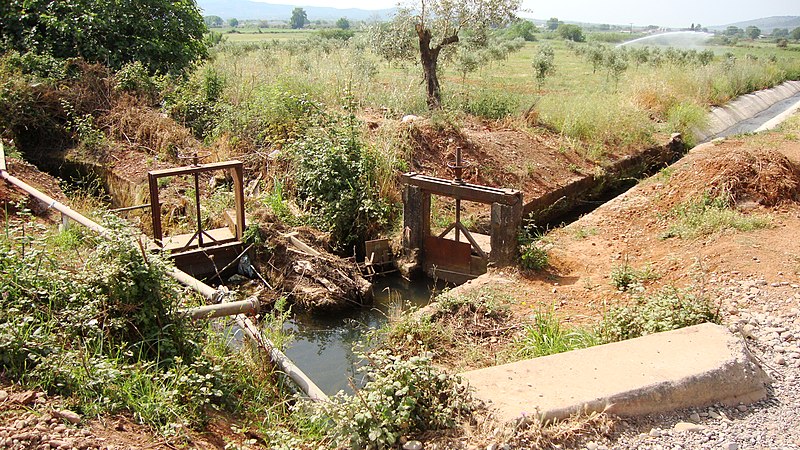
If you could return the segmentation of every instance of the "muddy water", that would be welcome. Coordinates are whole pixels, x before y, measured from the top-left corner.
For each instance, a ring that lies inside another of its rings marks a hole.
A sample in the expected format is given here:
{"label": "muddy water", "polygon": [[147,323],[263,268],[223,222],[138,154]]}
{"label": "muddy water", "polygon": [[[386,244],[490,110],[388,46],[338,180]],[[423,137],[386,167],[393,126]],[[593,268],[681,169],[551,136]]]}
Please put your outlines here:
{"label": "muddy water", "polygon": [[436,285],[433,280],[427,279],[409,282],[396,275],[376,279],[374,285],[375,301],[372,306],[344,313],[324,315],[300,315],[286,325],[285,330],[294,334],[294,339],[285,350],[285,354],[327,394],[332,395],[341,390],[353,392],[349,384],[351,380],[360,385],[356,369],[361,364],[352,347],[363,343],[369,331],[380,328],[387,322],[388,318],[412,307],[421,307],[430,303],[433,291],[444,288],[443,284]]}

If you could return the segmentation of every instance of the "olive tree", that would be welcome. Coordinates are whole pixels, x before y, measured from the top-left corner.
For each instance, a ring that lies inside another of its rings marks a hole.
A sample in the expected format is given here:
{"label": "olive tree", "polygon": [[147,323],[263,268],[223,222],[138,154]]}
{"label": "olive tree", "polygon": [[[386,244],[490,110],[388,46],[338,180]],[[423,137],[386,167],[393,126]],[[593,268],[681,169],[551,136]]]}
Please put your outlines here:
{"label": "olive tree", "polygon": [[206,54],[207,48],[202,37],[207,28],[194,0],[118,0],[111,2],[104,0],[3,0],[0,5],[0,53],[12,50],[52,55],[57,58],[83,57],[86,61],[103,63],[113,68],[119,68],[130,62],[139,61],[151,72],[178,73]]}
{"label": "olive tree", "polygon": [[[443,51],[455,49],[462,40],[462,35],[468,34],[471,45],[488,43],[488,34],[492,28],[504,25],[513,19],[521,0],[465,0],[456,2],[449,0],[419,0],[400,6],[390,26],[397,31],[392,35],[399,37],[412,35],[418,46],[418,54],[423,73],[428,105],[432,110],[441,107],[441,94],[438,76],[438,64]],[[400,51],[398,55],[406,56],[408,52]],[[414,31],[409,34],[401,31],[410,29]],[[400,48],[408,48],[404,45],[396,45]],[[450,51],[448,56],[456,52]]]}

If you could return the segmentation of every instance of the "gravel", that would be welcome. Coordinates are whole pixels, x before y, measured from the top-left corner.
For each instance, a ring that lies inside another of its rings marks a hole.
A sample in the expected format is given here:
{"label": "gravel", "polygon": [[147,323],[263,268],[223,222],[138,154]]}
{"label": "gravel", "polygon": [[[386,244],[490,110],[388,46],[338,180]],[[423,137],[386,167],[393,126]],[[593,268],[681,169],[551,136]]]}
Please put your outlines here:
{"label": "gravel", "polygon": [[709,293],[720,296],[724,324],[745,338],[751,353],[773,380],[767,398],[754,404],[730,406],[717,405],[678,411],[669,414],[625,419],[617,427],[615,433],[603,442],[584,444],[584,448],[605,449],[651,449],[655,450],[702,449],[800,449],[800,308],[800,286],[780,280],[781,273],[771,282],[755,276],[745,277],[735,272],[710,275]]}

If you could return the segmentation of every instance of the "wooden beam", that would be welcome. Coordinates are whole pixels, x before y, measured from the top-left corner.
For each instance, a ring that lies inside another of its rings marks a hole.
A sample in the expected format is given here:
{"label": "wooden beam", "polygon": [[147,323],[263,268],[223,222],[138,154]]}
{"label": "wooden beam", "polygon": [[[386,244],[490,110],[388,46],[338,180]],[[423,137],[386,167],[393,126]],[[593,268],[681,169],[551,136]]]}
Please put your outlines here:
{"label": "wooden beam", "polygon": [[233,169],[238,166],[241,167],[242,163],[236,160],[205,164],[200,164],[196,166],[185,166],[151,171],[147,173],[157,178],[169,176],[185,175],[200,172],[204,172],[216,170]]}
{"label": "wooden beam", "polygon": [[458,184],[450,180],[427,176],[411,172],[403,175],[403,182],[410,185],[416,186],[425,191],[437,195],[441,195],[471,201],[482,203],[499,203],[507,205],[514,205],[522,201],[522,192],[512,189],[505,189],[469,184]]}

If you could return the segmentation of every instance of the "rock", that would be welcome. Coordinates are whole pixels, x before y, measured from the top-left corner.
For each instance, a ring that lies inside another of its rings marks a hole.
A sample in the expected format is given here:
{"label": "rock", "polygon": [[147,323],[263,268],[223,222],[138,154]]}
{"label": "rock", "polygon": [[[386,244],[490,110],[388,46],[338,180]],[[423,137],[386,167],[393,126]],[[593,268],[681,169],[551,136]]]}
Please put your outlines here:
{"label": "rock", "polygon": [[713,410],[709,410],[709,415],[712,419],[716,419],[717,420],[722,419],[722,417],[720,414]]}
{"label": "rock", "polygon": [[755,328],[754,326],[750,324],[746,324],[741,328],[741,332],[744,337],[747,338],[755,339],[756,338],[754,332],[755,332]]}
{"label": "rock", "polygon": [[414,440],[410,440],[403,445],[403,450],[421,450],[423,449],[423,445],[420,441]]}
{"label": "rock", "polygon": [[81,421],[81,416],[76,413],[69,410],[58,410],[53,412],[54,416],[58,417],[65,420],[74,425]]}
{"label": "rock", "polygon": [[737,443],[731,442],[723,442],[725,443],[721,444],[721,448],[724,450],[738,450],[739,447]]}
{"label": "rock", "polygon": [[678,432],[698,432],[703,430],[707,427],[689,422],[679,422],[674,425],[673,429]]}
{"label": "rock", "polygon": [[692,422],[699,422],[700,420],[700,415],[697,413],[692,413],[689,418]]}
{"label": "rock", "polygon": [[652,428],[649,433],[650,436],[655,437],[660,437],[662,433],[660,432],[662,431],[656,428]]}
{"label": "rock", "polygon": [[0,390],[0,403],[5,402],[8,398],[9,397],[8,393],[4,390]]}
{"label": "rock", "polygon": [[746,412],[748,409],[749,408],[745,405],[741,404],[736,407],[738,411],[742,412]]}
{"label": "rock", "polygon": [[12,403],[16,403],[22,405],[26,405],[33,402],[36,398],[36,393],[33,391],[25,391],[13,393],[9,395],[9,401]]}
{"label": "rock", "polygon": [[594,442],[590,442],[585,445],[587,450],[597,450],[599,446],[599,445]]}
{"label": "rock", "polygon": [[773,360],[775,364],[780,365],[785,365],[786,363],[786,359],[782,356],[778,355]]}

